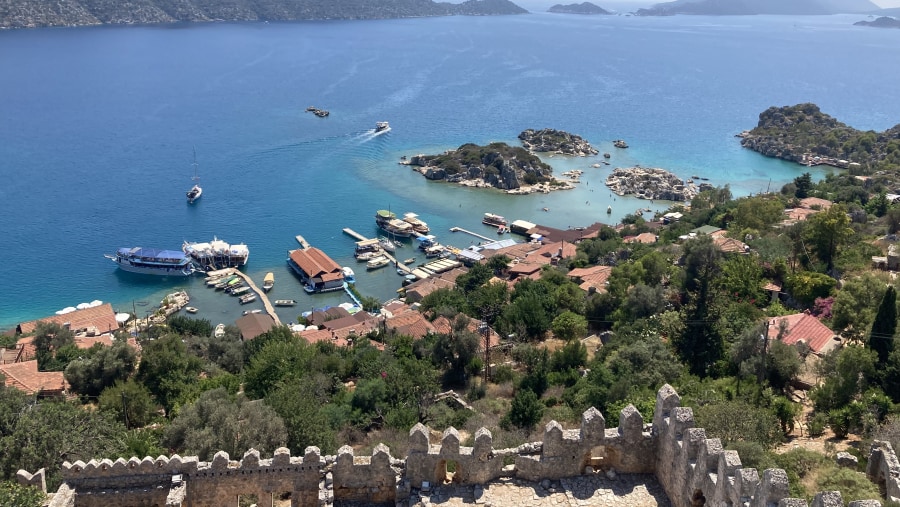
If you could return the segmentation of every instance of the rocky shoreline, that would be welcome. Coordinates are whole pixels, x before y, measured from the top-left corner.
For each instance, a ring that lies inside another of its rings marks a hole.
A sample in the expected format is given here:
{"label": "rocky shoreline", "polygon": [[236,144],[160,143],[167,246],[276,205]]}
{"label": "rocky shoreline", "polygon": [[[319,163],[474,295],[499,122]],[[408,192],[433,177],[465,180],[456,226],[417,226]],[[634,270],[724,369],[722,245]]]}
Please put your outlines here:
{"label": "rocky shoreline", "polygon": [[679,202],[690,201],[701,191],[713,187],[707,183],[695,184],[692,179],[683,180],[671,172],[658,168],[630,167],[632,168],[617,168],[608,177],[605,184],[616,194],[620,196],[631,195],[640,199],[653,200],[662,200]]}
{"label": "rocky shoreline", "polygon": [[528,129],[519,134],[518,139],[520,139],[524,148],[532,152],[550,152],[564,155],[579,156],[583,157],[596,155],[600,152],[580,136],[563,131],[552,129],[544,129],[540,130]]}

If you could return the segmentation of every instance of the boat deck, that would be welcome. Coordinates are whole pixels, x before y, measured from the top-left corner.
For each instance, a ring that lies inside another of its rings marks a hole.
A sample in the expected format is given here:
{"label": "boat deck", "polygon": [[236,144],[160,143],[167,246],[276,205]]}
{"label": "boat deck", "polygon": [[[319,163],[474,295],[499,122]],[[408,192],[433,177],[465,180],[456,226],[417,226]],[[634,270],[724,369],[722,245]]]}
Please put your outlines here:
{"label": "boat deck", "polygon": [[[404,271],[411,275],[412,271],[407,265],[402,263],[398,262],[396,258],[388,252],[382,251],[382,255],[386,257],[396,268]],[[343,232],[359,241],[367,241],[370,239],[360,234],[349,228],[344,228]]]}
{"label": "boat deck", "polygon": [[476,233],[459,227],[453,227],[449,230],[452,232],[461,232],[489,242],[494,240],[485,236]]}

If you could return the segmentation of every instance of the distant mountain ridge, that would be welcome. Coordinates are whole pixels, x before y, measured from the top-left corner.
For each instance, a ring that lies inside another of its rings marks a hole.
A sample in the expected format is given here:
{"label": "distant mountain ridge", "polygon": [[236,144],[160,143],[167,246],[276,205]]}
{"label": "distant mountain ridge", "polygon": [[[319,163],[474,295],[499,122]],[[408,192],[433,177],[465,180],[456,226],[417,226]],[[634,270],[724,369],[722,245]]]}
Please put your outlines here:
{"label": "distant mountain ridge", "polygon": [[867,26],[881,28],[900,28],[900,20],[896,19],[892,17],[885,16],[881,16],[873,21],[860,21],[853,24],[856,26]]}
{"label": "distant mountain ridge", "polygon": [[598,15],[611,14],[610,12],[590,2],[584,2],[580,4],[575,3],[566,5],[561,4],[557,4],[549,8],[547,12],[556,13],[575,14]]}
{"label": "distant mountain ridge", "polygon": [[347,19],[374,19],[458,15],[496,15],[521,14],[529,12],[508,0],[470,0],[457,4],[427,0],[381,0],[377,2],[353,0],[140,0],[118,1],[76,0],[0,0],[0,28],[19,28],[61,26],[79,26],[109,24],[142,24],[186,22],[233,21],[273,21]]}
{"label": "distant mountain ridge", "polygon": [[753,15],[764,14],[787,15],[823,15],[843,13],[867,13],[876,12],[881,9],[869,0],[676,0],[671,2],[659,3],[647,9],[640,9],[634,14],[644,16],[657,16],[681,14],[708,15]]}

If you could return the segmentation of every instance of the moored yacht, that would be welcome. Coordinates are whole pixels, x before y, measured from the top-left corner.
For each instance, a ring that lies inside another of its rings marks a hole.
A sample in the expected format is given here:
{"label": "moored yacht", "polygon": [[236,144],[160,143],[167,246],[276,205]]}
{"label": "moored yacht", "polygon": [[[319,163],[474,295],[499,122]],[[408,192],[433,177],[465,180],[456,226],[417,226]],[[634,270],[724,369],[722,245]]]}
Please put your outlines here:
{"label": "moored yacht", "polygon": [[131,248],[119,248],[115,255],[104,255],[117,264],[120,269],[133,273],[158,275],[185,276],[191,275],[194,271],[191,259],[182,252],[176,251],[137,247]]}
{"label": "moored yacht", "polygon": [[403,221],[410,224],[415,232],[421,235],[429,234],[430,230],[426,222],[418,218],[417,214],[409,212],[404,215]]}
{"label": "moored yacht", "polygon": [[485,213],[482,222],[483,224],[495,227],[507,226],[507,220],[502,216],[490,213]]}

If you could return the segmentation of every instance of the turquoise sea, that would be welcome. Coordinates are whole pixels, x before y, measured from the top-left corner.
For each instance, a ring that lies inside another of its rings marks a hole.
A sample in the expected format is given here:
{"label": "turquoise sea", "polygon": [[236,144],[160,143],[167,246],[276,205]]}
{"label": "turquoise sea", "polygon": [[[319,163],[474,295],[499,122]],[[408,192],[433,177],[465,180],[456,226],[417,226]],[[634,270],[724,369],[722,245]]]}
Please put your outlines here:
{"label": "turquoise sea", "polygon": [[[561,227],[617,220],[648,202],[612,197],[602,184],[612,166],[661,166],[685,177],[696,174],[743,195],[777,188],[804,170],[742,149],[734,134],[756,125],[758,114],[770,106],[814,101],[826,112],[857,128],[883,130],[900,122],[900,31],[851,26],[858,16],[800,17],[578,17],[542,13],[519,16],[19,30],[0,33],[0,250],[1,254],[0,329],[94,299],[113,302],[117,310],[145,312],[167,292],[187,288],[203,318],[231,323],[243,310],[234,299],[204,288],[201,279],[146,277],[120,272],[103,255],[123,245],[178,249],[184,240],[245,242],[252,252],[246,271],[259,281],[267,270],[277,273],[272,298],[296,298],[301,304],[279,314],[287,322],[304,310],[347,300],[341,294],[306,296],[284,262],[298,234],[357,271],[359,291],[385,300],[394,294],[402,279],[390,268],[370,273],[352,260],[352,240],[340,232],[345,226],[373,236],[375,210],[417,211],[444,243],[467,247],[474,239],[447,231],[452,225],[490,233],[479,221],[484,211]],[[546,158],[557,171],[584,169],[583,184],[574,191],[517,197],[430,182],[396,162],[404,155],[439,152],[467,142],[515,141],[520,130],[546,127],[574,131],[613,156],[611,167],[591,168],[599,159]],[[205,196],[193,206],[186,204],[195,148]],[[391,122],[392,132],[374,137],[368,133],[380,119]],[[323,120],[303,111],[310,104],[332,112]],[[627,151],[611,148],[617,137],[630,143]],[[414,256],[408,246],[397,257]]]}

